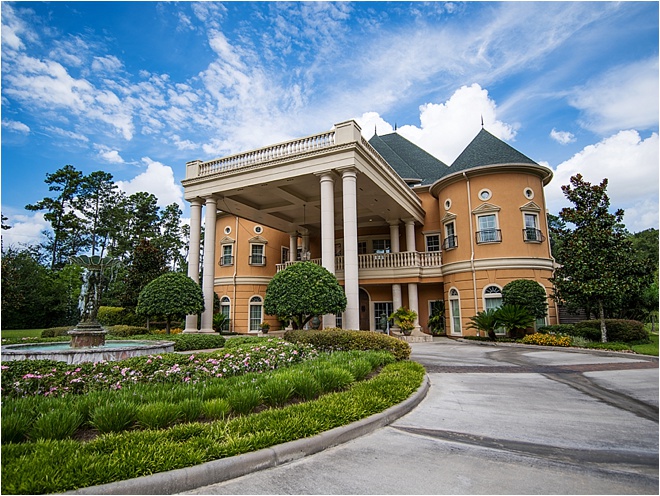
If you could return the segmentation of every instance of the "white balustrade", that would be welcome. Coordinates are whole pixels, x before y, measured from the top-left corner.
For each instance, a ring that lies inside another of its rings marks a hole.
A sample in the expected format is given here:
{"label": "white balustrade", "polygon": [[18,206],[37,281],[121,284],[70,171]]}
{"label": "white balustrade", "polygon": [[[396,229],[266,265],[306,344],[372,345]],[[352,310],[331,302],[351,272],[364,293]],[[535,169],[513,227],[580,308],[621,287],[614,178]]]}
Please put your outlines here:
{"label": "white balustrade", "polygon": [[[441,266],[441,252],[399,252],[397,253],[385,253],[358,255],[358,269],[394,269],[416,267],[425,268]],[[344,270],[344,256],[337,256],[335,259],[335,270],[339,272]],[[295,261],[277,265],[278,272],[293,264],[299,262]],[[321,259],[312,259],[311,262],[321,265]]]}
{"label": "white balustrade", "polygon": [[259,149],[223,158],[202,163],[199,167],[199,176],[203,176],[220,172],[235,170],[286,157],[309,152],[332,146],[335,144],[335,131],[328,132]]}

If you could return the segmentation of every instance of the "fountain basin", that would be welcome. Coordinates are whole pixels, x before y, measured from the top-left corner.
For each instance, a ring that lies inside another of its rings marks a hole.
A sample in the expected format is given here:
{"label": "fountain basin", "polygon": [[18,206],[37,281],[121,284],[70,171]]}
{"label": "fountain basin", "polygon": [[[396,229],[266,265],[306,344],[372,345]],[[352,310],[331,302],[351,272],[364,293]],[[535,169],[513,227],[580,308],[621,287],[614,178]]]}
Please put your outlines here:
{"label": "fountain basin", "polygon": [[1,347],[1,361],[28,360],[54,360],[74,364],[86,362],[117,361],[132,357],[174,352],[174,342],[167,341],[109,340],[102,346],[72,348],[68,342],[33,344],[6,345]]}

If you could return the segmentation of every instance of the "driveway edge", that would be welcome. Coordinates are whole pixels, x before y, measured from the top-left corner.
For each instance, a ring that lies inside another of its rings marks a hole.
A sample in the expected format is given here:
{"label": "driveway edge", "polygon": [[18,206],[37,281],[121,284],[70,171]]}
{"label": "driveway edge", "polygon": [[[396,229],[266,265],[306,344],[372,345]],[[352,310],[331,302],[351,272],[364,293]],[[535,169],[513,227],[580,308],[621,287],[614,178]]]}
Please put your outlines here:
{"label": "driveway edge", "polygon": [[236,478],[246,474],[284,464],[319,452],[371,433],[377,429],[388,425],[408,413],[424,399],[430,387],[429,375],[425,375],[421,386],[406,400],[382,412],[353,423],[326,431],[309,438],[303,438],[253,452],[208,462],[198,465],[142,477],[69,491],[63,494],[120,494],[143,495],[174,494]]}

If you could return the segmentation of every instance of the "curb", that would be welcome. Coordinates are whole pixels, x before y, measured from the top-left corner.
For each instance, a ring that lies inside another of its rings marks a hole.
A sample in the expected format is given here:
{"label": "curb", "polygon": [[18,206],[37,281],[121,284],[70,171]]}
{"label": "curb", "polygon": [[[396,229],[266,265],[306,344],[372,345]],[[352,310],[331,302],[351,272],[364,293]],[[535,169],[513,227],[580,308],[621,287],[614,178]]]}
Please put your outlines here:
{"label": "curb", "polygon": [[196,466],[183,468],[142,477],[69,491],[63,494],[120,494],[143,495],[175,494],[232,479],[251,473],[280,465],[308,456],[368,434],[393,422],[408,413],[424,399],[430,387],[429,375],[425,375],[421,386],[406,400],[382,412],[353,423],[326,431],[309,438],[299,439],[253,452],[208,462]]}

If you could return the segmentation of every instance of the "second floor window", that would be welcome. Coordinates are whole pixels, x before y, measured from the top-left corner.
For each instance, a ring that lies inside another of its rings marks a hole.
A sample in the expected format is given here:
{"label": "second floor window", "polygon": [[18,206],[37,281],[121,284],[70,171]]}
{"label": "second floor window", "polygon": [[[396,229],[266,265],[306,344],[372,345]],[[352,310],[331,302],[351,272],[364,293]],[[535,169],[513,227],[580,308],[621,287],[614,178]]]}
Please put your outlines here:
{"label": "second floor window", "polygon": [[455,222],[449,222],[445,224],[445,238],[443,244],[445,250],[449,250],[457,247],[457,237],[455,233]]}
{"label": "second floor window", "polygon": [[372,246],[374,254],[375,253],[390,253],[390,240],[388,239],[376,239],[372,241]]}
{"label": "second floor window", "polygon": [[440,251],[440,236],[436,234],[432,235],[427,235],[426,238],[426,251],[429,252],[436,252]]}
{"label": "second floor window", "polygon": [[523,233],[523,237],[524,241],[529,242],[537,242],[539,243],[543,241],[543,238],[541,232],[538,228],[538,216],[535,214],[525,213],[524,216],[525,227]]}
{"label": "second floor window", "polygon": [[477,218],[478,222],[477,243],[486,243],[501,242],[501,234],[497,226],[496,214],[489,214],[487,215],[482,215]]}
{"label": "second floor window", "polygon": [[266,261],[265,256],[265,246],[261,244],[251,244],[251,248],[250,259],[249,261],[250,265],[265,265]]}
{"label": "second floor window", "polygon": [[233,245],[229,244],[222,246],[222,254],[220,262],[220,266],[226,266],[233,265]]}

